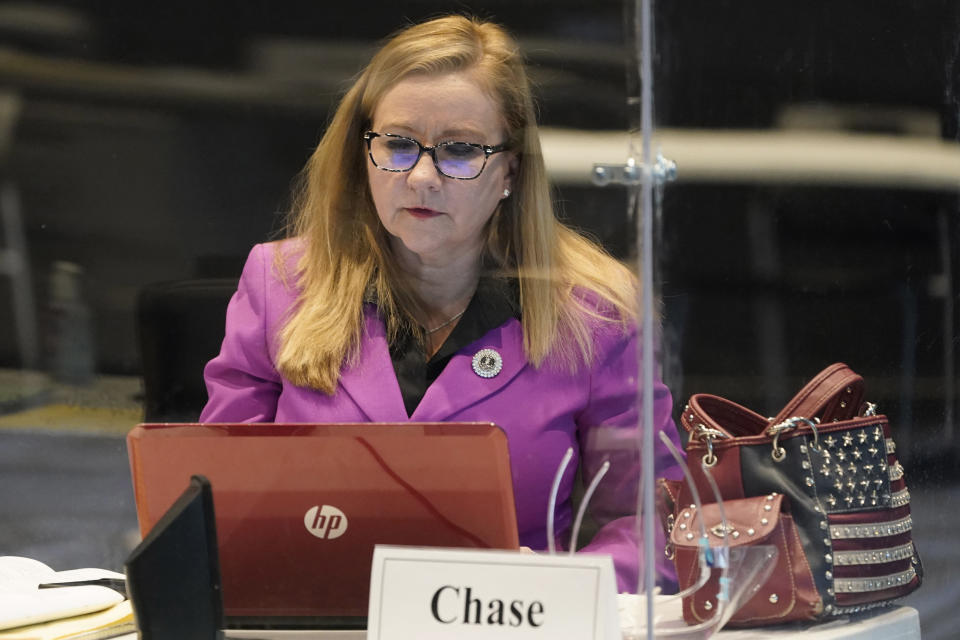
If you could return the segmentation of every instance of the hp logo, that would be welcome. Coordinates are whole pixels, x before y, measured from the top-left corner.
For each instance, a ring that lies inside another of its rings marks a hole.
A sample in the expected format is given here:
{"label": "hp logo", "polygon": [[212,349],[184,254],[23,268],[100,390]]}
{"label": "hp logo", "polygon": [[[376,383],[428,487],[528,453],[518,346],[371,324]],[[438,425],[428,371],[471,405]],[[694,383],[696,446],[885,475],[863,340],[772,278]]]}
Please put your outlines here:
{"label": "hp logo", "polygon": [[307,530],[313,535],[319,538],[331,539],[339,537],[346,532],[348,524],[345,514],[334,506],[325,505],[311,507],[304,516],[304,523]]}

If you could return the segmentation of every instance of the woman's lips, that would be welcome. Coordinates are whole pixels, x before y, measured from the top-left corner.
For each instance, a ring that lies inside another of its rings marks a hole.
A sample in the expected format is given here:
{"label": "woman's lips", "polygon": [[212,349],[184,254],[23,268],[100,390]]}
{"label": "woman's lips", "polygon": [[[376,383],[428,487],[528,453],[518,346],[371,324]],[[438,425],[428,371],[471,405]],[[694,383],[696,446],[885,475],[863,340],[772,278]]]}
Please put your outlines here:
{"label": "woman's lips", "polygon": [[406,211],[414,217],[424,219],[431,218],[436,216],[441,215],[441,212],[427,208],[417,207],[412,207],[410,208],[406,208]]}

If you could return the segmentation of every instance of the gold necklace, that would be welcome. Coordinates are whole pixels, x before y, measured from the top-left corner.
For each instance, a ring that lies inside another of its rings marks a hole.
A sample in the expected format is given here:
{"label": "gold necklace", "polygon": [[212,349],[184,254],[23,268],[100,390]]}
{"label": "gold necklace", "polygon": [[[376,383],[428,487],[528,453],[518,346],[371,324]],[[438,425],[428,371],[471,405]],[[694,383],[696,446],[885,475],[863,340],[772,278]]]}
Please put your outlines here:
{"label": "gold necklace", "polygon": [[432,334],[449,325],[459,318],[465,314],[466,308],[463,309],[463,310],[449,318],[443,322],[439,325],[431,329],[425,329],[425,334],[428,335]]}

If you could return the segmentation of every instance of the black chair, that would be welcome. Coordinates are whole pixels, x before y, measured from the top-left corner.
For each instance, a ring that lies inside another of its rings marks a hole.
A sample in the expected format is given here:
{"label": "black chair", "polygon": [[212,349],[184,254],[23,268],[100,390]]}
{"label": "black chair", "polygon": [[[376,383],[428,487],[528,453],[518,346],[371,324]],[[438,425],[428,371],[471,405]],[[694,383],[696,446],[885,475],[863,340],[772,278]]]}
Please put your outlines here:
{"label": "black chair", "polygon": [[195,422],[208,399],[203,379],[203,368],[208,361],[219,353],[224,334],[225,312],[229,301],[237,287],[238,278],[210,278],[157,283],[148,285],[140,291],[137,302],[137,314],[144,383],[144,413],[146,422]]}

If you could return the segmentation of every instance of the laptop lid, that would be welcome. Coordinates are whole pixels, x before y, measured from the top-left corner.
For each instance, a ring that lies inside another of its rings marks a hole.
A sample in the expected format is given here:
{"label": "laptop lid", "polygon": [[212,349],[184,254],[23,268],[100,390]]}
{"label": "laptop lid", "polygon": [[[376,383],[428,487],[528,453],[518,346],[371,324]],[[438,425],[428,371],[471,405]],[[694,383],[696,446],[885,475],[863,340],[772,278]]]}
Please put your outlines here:
{"label": "laptop lid", "polygon": [[506,435],[492,423],[311,424],[142,424],[131,430],[127,439],[140,532],[145,537],[196,473],[208,477],[213,491],[225,614],[229,619],[366,617],[373,546],[379,544],[456,547],[515,548],[519,545]]}

